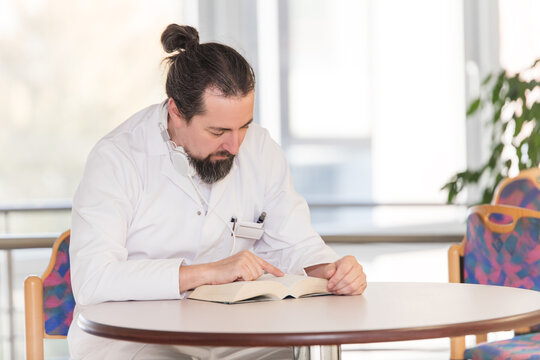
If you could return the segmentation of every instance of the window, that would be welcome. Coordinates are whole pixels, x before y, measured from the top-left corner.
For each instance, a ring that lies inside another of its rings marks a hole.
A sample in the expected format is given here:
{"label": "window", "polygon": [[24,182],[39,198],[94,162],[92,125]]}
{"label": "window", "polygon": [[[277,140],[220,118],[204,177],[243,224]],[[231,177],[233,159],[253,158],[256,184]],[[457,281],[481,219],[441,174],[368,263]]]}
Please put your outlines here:
{"label": "window", "polygon": [[71,198],[79,181],[87,154],[98,140],[135,112],[150,104],[159,102],[165,99],[163,69],[160,64],[164,53],[158,40],[167,23],[190,21],[192,2],[165,0],[154,2],[104,1],[19,1],[9,0],[0,2],[0,95],[3,99],[0,103],[0,200],[23,200]]}
{"label": "window", "polygon": [[[362,204],[401,204],[444,203],[446,195],[439,190],[452,174],[465,167],[465,120],[463,7],[462,2],[417,0],[404,2],[387,0],[379,1],[306,1],[280,2],[280,20],[285,26],[280,27],[282,78],[281,103],[284,109],[281,127],[282,142],[288,155],[296,188],[313,204],[357,203]],[[456,209],[424,209],[397,211],[385,208],[371,209],[314,209],[313,216],[317,223],[341,219],[345,222],[358,224],[357,228],[373,226],[389,226],[446,221],[456,218]]]}
{"label": "window", "polygon": [[[292,163],[298,178],[297,187],[306,190],[307,195],[320,195],[334,200],[336,196],[360,201],[391,202],[442,202],[445,196],[438,189],[452,173],[464,165],[464,130],[462,6],[458,1],[408,1],[342,1],[338,2],[319,0],[287,2],[284,14],[288,17],[286,39],[288,63],[287,91],[288,111],[283,141],[288,148]],[[313,176],[304,176],[315,163],[339,169],[313,184]]]}
{"label": "window", "polygon": [[500,38],[500,60],[502,68],[506,69],[512,73],[521,71],[534,63],[540,56],[540,25],[537,20],[538,15],[540,12],[540,2],[529,0],[519,0],[515,1],[507,0],[499,0]]}

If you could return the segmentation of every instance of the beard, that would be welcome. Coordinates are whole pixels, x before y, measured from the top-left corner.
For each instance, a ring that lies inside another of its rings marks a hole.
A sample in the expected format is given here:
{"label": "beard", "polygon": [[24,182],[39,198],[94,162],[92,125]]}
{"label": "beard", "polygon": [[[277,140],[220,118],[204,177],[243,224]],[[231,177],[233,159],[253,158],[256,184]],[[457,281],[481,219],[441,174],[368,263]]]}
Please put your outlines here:
{"label": "beard", "polygon": [[[186,151],[189,162],[193,167],[202,181],[207,184],[212,184],[224,178],[231,171],[235,156],[227,151],[220,151],[209,155],[203,159],[194,157]],[[212,156],[226,156],[226,159],[213,161],[211,159]]]}

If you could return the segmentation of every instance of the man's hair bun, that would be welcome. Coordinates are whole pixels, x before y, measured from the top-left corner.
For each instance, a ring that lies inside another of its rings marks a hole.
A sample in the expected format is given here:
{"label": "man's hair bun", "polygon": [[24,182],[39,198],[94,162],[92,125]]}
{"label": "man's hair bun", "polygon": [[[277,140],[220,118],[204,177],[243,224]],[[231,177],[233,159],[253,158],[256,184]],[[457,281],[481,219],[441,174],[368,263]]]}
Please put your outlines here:
{"label": "man's hair bun", "polygon": [[177,51],[195,49],[199,44],[199,36],[198,31],[194,28],[190,26],[183,26],[176,24],[169,24],[161,36],[161,42],[164,49],[167,53],[171,53]]}

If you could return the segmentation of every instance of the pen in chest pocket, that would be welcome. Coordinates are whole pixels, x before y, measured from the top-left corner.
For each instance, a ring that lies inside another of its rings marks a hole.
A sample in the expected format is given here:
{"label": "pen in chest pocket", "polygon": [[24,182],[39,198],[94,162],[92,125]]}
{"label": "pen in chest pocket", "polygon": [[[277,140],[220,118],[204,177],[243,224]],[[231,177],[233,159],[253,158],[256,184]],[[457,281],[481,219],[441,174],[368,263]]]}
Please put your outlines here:
{"label": "pen in chest pocket", "polygon": [[237,222],[237,218],[238,217],[235,216],[231,217],[231,222],[233,223],[232,228],[232,230],[234,233]]}

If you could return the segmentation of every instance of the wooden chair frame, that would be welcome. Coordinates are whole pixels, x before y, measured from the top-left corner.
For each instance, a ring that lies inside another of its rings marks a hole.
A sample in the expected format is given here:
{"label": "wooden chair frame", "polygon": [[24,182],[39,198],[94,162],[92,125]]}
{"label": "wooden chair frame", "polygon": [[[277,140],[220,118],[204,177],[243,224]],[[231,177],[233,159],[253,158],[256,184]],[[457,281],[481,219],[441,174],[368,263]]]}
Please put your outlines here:
{"label": "wooden chair frame", "polygon": [[44,360],[44,339],[65,339],[67,336],[57,335],[50,335],[45,332],[44,323],[43,281],[53,270],[56,262],[56,258],[60,244],[71,234],[69,230],[59,236],[53,246],[49,264],[47,268],[41,277],[33,275],[28,276],[25,280],[24,285],[25,311],[25,331],[26,353],[26,359],[33,360]]}
{"label": "wooden chair frame", "polygon": [[[479,205],[470,208],[467,214],[467,218],[474,213],[479,214],[482,218],[486,227],[491,231],[503,233],[509,232],[513,230],[518,219],[522,217],[529,217],[540,218],[540,212],[532,210],[510,206],[502,205]],[[461,243],[451,245],[448,251],[449,283],[459,283],[463,282],[462,261],[464,254],[466,234]],[[450,358],[458,360],[464,359],[464,354],[466,346],[465,341],[465,336],[455,337],[450,339],[451,345],[451,349]],[[508,215],[513,218],[513,222],[508,224],[497,224],[489,221],[489,215],[494,213]],[[476,334],[476,343],[478,344],[487,341],[487,334]],[[529,332],[529,328],[514,329],[516,334]]]}

